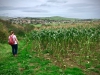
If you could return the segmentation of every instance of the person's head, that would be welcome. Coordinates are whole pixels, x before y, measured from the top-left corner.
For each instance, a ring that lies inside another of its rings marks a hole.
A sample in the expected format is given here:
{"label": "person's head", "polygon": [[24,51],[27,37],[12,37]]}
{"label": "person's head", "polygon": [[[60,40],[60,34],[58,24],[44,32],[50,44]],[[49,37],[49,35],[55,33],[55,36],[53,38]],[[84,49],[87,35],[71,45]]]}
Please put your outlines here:
{"label": "person's head", "polygon": [[13,30],[12,32],[11,30],[11,35],[14,34]]}

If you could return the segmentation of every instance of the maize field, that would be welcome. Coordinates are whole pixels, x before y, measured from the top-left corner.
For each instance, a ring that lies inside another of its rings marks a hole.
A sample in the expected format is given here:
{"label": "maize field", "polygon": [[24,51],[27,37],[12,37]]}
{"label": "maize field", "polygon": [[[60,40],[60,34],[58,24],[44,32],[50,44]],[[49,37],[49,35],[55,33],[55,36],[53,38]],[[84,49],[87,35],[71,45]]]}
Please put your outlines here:
{"label": "maize field", "polygon": [[97,27],[83,28],[79,27],[75,28],[76,27],[71,28],[67,28],[66,30],[66,28],[54,29],[43,29],[38,31],[34,30],[30,35],[29,37],[32,41],[33,39],[33,49],[41,53],[41,52],[46,53],[47,53],[52,56],[57,58],[60,61],[62,61],[62,66],[63,64],[63,59],[68,58],[79,65],[81,65],[87,68],[90,68],[91,66],[95,66],[95,67],[99,65],[100,63],[100,28],[99,26]]}

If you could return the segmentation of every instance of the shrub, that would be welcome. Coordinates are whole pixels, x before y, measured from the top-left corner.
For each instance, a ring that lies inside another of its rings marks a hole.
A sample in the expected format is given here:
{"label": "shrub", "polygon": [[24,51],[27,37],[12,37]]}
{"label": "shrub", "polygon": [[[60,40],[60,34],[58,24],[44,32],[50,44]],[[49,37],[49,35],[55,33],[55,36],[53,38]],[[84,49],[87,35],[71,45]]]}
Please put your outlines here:
{"label": "shrub", "polygon": [[4,26],[2,22],[0,22],[0,43],[2,43],[6,42],[8,38],[7,39],[8,33],[6,27]]}
{"label": "shrub", "polygon": [[0,43],[5,43],[7,41],[7,37],[6,33],[0,30]]}

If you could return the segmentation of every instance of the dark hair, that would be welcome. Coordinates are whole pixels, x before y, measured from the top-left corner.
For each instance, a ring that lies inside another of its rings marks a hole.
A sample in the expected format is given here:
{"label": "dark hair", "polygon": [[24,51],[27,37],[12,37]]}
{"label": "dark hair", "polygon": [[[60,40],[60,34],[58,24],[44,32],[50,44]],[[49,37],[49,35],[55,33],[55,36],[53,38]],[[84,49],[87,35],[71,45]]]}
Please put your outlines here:
{"label": "dark hair", "polygon": [[11,31],[11,35],[12,34],[15,32]]}

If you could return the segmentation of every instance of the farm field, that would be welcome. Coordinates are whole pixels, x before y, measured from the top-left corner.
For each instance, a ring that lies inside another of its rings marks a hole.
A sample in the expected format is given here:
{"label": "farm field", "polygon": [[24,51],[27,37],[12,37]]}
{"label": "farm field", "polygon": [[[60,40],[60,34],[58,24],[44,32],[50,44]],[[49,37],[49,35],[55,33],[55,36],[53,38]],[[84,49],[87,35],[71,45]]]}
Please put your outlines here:
{"label": "farm field", "polygon": [[11,47],[6,43],[0,43],[0,75],[100,75],[100,25],[98,24],[94,24],[84,25],[84,27],[82,23],[82,25],[73,25],[65,26],[67,25],[59,26],[43,27],[44,28],[35,29],[28,33],[23,37],[24,36],[20,36],[19,41],[18,57],[13,57],[11,53]]}

